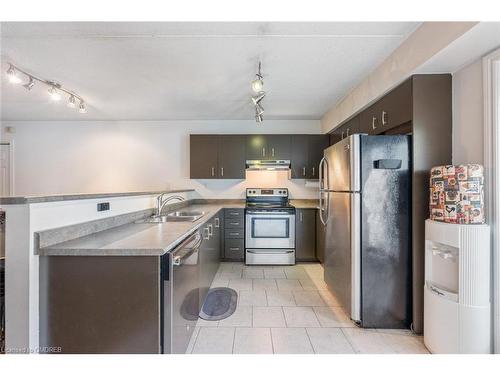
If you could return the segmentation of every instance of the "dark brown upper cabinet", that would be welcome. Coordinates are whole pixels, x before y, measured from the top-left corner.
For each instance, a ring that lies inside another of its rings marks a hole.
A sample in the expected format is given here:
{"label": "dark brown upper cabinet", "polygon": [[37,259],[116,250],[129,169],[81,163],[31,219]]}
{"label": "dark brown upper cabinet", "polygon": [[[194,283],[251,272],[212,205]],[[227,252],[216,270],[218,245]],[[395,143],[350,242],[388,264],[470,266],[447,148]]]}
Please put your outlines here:
{"label": "dark brown upper cabinet", "polygon": [[291,135],[291,178],[304,179],[318,179],[318,170],[319,164],[323,155],[323,150],[329,146],[329,139],[328,135]]}
{"label": "dark brown upper cabinet", "polygon": [[291,139],[289,135],[247,135],[246,142],[246,160],[289,160],[291,156]]}
{"label": "dark brown upper cabinet", "polygon": [[245,179],[245,162],[246,157],[245,153],[246,137],[243,135],[221,135],[220,137],[218,161],[219,167],[218,171],[219,177],[217,178],[230,179]]}
{"label": "dark brown upper cabinet", "polygon": [[319,174],[318,173],[319,168],[319,164],[323,156],[323,150],[329,146],[329,141],[328,136],[324,135],[310,135],[306,137],[309,139],[308,159],[307,178],[310,179],[318,179]]}
{"label": "dark brown upper cabinet", "polygon": [[360,131],[360,122],[359,124],[360,119],[359,116],[356,116],[346,122],[341,128],[340,131],[341,139],[343,139],[353,134],[359,133]]}
{"label": "dark brown upper cabinet", "polygon": [[360,125],[362,133],[375,134],[381,134],[412,120],[412,79],[409,79],[374,103],[360,114]]}
{"label": "dark brown upper cabinet", "polygon": [[266,159],[266,151],[267,146],[266,137],[263,135],[246,135],[246,160],[255,160]]}
{"label": "dark brown upper cabinet", "polygon": [[265,157],[272,160],[290,160],[291,156],[291,135],[266,135],[267,143],[267,148],[266,152],[269,155]]}
{"label": "dark brown upper cabinet", "polygon": [[291,178],[317,179],[319,163],[322,157],[324,149],[329,146],[329,135],[190,135],[190,179],[245,179],[245,160],[290,160],[292,169]]}
{"label": "dark brown upper cabinet", "polygon": [[388,130],[399,126],[412,120],[412,80],[407,80],[380,100],[378,106],[380,122],[380,128],[383,133]]}
{"label": "dark brown upper cabinet", "polygon": [[218,161],[219,139],[219,135],[190,135],[190,178],[197,179],[213,179],[218,178]]}
{"label": "dark brown upper cabinet", "polygon": [[381,124],[379,102],[376,102],[365,110],[360,114],[360,133],[368,134],[372,135],[379,134],[383,131]]}
{"label": "dark brown upper cabinet", "polygon": [[197,179],[245,179],[245,135],[190,135],[190,178]]}
{"label": "dark brown upper cabinet", "polygon": [[339,127],[335,129],[329,134],[330,138],[330,145],[332,145],[347,137],[352,134],[360,133],[360,116],[355,116]]}
{"label": "dark brown upper cabinet", "polygon": [[332,145],[342,140],[341,134],[342,128],[342,126],[336,128],[329,133],[329,137],[330,145]]}
{"label": "dark brown upper cabinet", "polygon": [[307,178],[308,160],[308,156],[309,140],[307,136],[301,135],[291,135],[291,147],[292,151],[291,158],[291,179],[303,179]]}

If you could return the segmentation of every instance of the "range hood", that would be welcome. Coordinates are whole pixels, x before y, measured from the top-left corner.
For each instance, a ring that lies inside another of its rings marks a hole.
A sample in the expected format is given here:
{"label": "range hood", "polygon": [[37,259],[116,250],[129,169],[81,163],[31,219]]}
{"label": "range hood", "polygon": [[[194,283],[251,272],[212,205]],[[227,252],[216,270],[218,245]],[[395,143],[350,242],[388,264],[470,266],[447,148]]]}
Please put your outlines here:
{"label": "range hood", "polygon": [[246,160],[246,170],[290,170],[290,160]]}

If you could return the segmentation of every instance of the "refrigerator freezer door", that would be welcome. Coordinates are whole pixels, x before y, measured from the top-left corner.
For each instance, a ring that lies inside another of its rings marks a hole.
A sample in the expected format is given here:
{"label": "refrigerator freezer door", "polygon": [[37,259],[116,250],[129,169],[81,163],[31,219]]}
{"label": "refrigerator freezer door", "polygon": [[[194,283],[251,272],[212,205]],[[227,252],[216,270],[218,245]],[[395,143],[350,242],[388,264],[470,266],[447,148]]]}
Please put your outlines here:
{"label": "refrigerator freezer door", "polygon": [[[356,227],[356,222],[359,226],[359,206],[360,198],[358,193],[332,192],[334,193],[330,193],[329,208],[330,215],[326,232],[326,243],[324,269],[325,282],[337,298],[343,307],[353,320],[359,320],[359,298],[360,294],[359,271],[359,232]],[[353,209],[357,209],[358,214],[353,213]]]}
{"label": "refrigerator freezer door", "polygon": [[[410,139],[405,136],[390,136],[381,135],[362,137],[362,165],[363,189],[361,203],[361,244],[362,322],[362,326],[368,328],[407,328],[411,321],[411,229]],[[379,162],[383,160],[399,161],[389,164]]]}
{"label": "refrigerator freezer door", "polygon": [[344,192],[357,192],[361,190],[360,177],[360,134],[355,134],[348,137],[325,150],[324,154],[328,167],[328,186],[325,188],[331,191]]}

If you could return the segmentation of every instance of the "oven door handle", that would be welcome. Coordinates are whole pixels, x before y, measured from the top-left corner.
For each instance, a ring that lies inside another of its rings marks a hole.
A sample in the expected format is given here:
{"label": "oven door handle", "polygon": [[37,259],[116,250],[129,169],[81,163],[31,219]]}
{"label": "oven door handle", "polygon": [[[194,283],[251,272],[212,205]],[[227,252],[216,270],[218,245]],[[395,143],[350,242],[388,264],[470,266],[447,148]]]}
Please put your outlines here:
{"label": "oven door handle", "polygon": [[247,253],[258,254],[281,254],[292,253],[296,250],[290,249],[291,250],[275,251],[269,251],[257,250],[253,250],[247,249],[246,251]]}
{"label": "oven door handle", "polygon": [[255,216],[264,217],[269,215],[278,216],[285,216],[287,217],[296,215],[294,214],[296,213],[284,212],[271,212],[273,211],[267,212],[251,211],[247,211],[247,215],[250,216]]}

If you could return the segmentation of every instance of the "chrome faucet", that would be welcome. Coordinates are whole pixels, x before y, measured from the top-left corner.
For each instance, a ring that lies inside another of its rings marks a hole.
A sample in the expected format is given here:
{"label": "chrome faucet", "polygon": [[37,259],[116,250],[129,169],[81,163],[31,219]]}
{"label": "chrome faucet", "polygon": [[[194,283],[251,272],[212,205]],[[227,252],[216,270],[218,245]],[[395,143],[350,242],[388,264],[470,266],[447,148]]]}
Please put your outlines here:
{"label": "chrome faucet", "polygon": [[168,202],[175,199],[181,201],[185,201],[185,198],[179,195],[176,195],[168,197],[164,199],[163,198],[166,194],[170,194],[168,193],[161,193],[157,198],[157,202],[156,215],[154,216],[160,216],[163,209]]}

